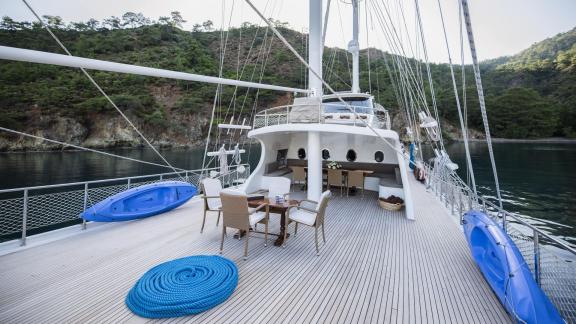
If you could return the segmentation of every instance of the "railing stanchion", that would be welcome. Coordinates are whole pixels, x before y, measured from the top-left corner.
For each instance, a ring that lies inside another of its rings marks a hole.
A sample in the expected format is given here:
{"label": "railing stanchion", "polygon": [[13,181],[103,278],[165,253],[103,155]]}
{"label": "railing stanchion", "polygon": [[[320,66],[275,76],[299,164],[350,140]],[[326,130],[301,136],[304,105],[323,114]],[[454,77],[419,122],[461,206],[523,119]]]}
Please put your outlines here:
{"label": "railing stanchion", "polygon": [[27,226],[28,206],[28,189],[25,189],[23,193],[23,202],[22,227],[21,246],[27,245],[26,244],[26,238]]}
{"label": "railing stanchion", "polygon": [[462,191],[459,190],[459,215],[460,221],[462,224],[463,216],[463,206]]}
{"label": "railing stanchion", "polygon": [[131,187],[131,178],[128,178],[127,183],[127,189],[130,189]]}
{"label": "railing stanchion", "polygon": [[[84,188],[83,208],[83,211],[86,211],[88,202],[88,183],[85,183]],[[82,221],[82,230],[86,230],[87,226],[86,221],[84,218]]]}
{"label": "railing stanchion", "polygon": [[501,210],[503,219],[502,220],[502,226],[505,233],[507,233],[507,212],[503,210]]}
{"label": "railing stanchion", "polygon": [[159,180],[162,181],[163,180],[163,176],[162,173],[159,177]]}
{"label": "railing stanchion", "polygon": [[451,214],[453,215],[455,211],[455,187],[453,184],[451,187]]}
{"label": "railing stanchion", "polygon": [[540,266],[540,256],[539,239],[539,235],[538,231],[534,230],[533,231],[534,251],[534,274],[535,280],[539,286],[541,285],[540,274],[541,271]]}

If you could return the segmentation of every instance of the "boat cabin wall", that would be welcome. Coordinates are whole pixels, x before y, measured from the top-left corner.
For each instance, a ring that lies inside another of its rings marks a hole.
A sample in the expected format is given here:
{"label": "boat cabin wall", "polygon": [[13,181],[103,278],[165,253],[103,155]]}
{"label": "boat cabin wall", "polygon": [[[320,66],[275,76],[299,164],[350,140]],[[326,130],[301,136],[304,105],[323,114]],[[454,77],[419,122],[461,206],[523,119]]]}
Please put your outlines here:
{"label": "boat cabin wall", "polygon": [[[332,161],[336,162],[345,169],[373,170],[375,175],[367,177],[366,189],[370,190],[379,191],[381,177],[390,177],[398,180],[397,185],[401,188],[402,182],[396,152],[378,138],[373,136],[364,136],[356,134],[327,133],[320,133],[321,149],[321,154],[324,166]],[[246,192],[253,192],[266,187],[265,181],[267,176],[283,176],[290,177],[290,166],[307,166],[309,154],[307,144],[308,132],[298,132],[294,133],[284,133],[268,134],[256,137],[261,145],[262,151],[260,160],[258,165],[247,182],[245,188]]]}
{"label": "boat cabin wall", "polygon": [[[321,145],[323,153],[322,157],[324,161],[349,162],[383,164],[398,164],[396,152],[392,150],[389,146],[383,143],[381,139],[373,136],[362,136],[355,134],[327,133],[321,133]],[[301,149],[307,150],[307,133],[295,133],[290,136],[290,143],[287,156],[289,160],[301,159]],[[306,157],[308,156],[306,151]]]}

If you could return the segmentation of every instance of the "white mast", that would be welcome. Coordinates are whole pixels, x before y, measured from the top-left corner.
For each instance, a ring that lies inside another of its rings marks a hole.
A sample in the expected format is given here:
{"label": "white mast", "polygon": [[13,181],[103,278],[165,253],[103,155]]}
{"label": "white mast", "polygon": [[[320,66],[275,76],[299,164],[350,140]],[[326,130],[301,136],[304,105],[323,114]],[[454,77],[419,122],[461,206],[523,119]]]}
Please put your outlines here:
{"label": "white mast", "polygon": [[[322,0],[309,0],[309,61],[310,69],[315,70],[320,77],[322,74],[322,52],[323,48],[322,33],[323,16],[322,13]],[[310,131],[308,133],[307,148],[308,157],[307,164],[308,168],[307,193],[308,199],[319,201],[322,189],[322,162],[321,155],[320,134],[316,131]],[[313,73],[309,71],[309,89],[313,91],[310,96],[316,98],[320,104],[323,92],[323,85],[322,80]]]}
{"label": "white mast", "polygon": [[353,12],[353,36],[352,40],[348,43],[348,50],[352,55],[353,66],[352,71],[352,89],[351,89],[353,93],[360,93],[359,80],[359,25],[359,20],[358,16],[359,12],[358,7],[358,0],[352,0]]}
{"label": "white mast", "polygon": [[[323,48],[322,31],[322,24],[323,20],[322,9],[322,0],[310,0],[309,5],[309,47],[308,45],[309,52],[309,62],[310,68],[317,72],[321,77],[322,73],[322,52]],[[314,73],[309,72],[309,89],[316,92],[311,96],[322,97],[323,87],[322,80],[314,75]]]}

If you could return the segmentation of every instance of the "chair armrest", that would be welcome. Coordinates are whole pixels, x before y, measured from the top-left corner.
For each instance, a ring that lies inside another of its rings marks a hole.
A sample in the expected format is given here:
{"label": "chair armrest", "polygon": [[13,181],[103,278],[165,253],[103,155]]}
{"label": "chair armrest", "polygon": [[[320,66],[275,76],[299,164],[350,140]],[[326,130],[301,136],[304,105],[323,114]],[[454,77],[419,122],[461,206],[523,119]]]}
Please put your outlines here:
{"label": "chair armrest", "polygon": [[317,211],[316,210],[300,206],[293,206],[288,209],[291,209],[293,208],[300,209],[313,213],[315,213],[316,215]]}
{"label": "chair armrest", "polygon": [[299,205],[303,203],[303,202],[307,202],[315,204],[319,204],[317,203],[319,202],[307,199],[304,199],[300,201],[299,204]]}
{"label": "chair armrest", "polygon": [[252,214],[260,210],[265,207],[266,207],[266,211],[268,211],[268,208],[269,204],[267,203],[263,203],[261,204],[257,207],[253,209],[250,213],[251,214]]}

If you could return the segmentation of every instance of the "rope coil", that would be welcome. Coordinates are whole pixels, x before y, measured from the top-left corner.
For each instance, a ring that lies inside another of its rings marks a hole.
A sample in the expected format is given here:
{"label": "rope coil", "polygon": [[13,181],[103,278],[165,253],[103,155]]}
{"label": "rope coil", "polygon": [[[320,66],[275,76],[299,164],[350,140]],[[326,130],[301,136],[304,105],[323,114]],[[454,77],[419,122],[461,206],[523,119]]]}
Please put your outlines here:
{"label": "rope coil", "polygon": [[187,257],[160,264],[147,271],[137,282],[127,295],[125,302],[129,309],[137,315],[148,318],[161,318],[176,317],[197,314],[212,308],[228,299],[235,289],[238,282],[238,271],[236,265],[231,260],[218,256],[200,256]]}

